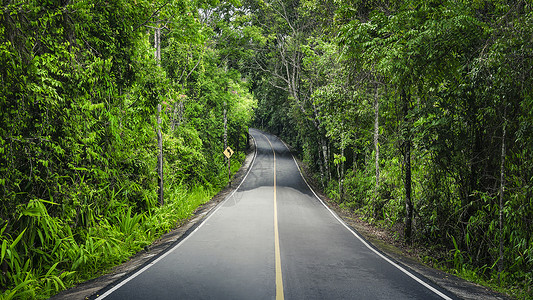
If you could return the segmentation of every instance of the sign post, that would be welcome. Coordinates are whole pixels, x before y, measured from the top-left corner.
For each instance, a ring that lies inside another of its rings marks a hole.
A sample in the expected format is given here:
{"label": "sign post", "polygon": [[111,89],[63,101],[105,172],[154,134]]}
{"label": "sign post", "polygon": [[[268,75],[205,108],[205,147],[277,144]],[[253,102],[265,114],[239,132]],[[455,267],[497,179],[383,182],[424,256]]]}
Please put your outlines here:
{"label": "sign post", "polygon": [[228,176],[229,184],[231,187],[231,157],[234,153],[234,151],[228,146],[224,151],[223,153],[228,160]]}

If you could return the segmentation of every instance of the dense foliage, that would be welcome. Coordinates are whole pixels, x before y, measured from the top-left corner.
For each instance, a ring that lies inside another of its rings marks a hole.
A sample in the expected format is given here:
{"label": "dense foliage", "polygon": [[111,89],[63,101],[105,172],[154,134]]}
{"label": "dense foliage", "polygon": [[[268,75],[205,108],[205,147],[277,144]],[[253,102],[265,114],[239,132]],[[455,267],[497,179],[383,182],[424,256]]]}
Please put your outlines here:
{"label": "dense foliage", "polygon": [[[0,31],[0,104],[0,196],[0,287],[4,298],[44,298],[76,282],[88,278],[121,261],[171,227],[226,182],[223,158],[225,114],[228,120],[227,143],[243,157],[247,127],[255,114],[256,125],[282,135],[295,148],[331,197],[370,220],[397,231],[399,239],[429,248],[428,262],[517,291],[517,295],[531,298],[533,282],[533,121],[533,13],[531,1],[479,0],[473,1],[249,0],[222,3],[207,0],[3,1]],[[158,203],[158,131],[162,129],[164,204]]]}
{"label": "dense foliage", "polygon": [[462,275],[472,274],[487,281],[517,289],[517,294],[531,297],[533,282],[533,116],[533,11],[531,2],[490,0],[472,1],[358,1],[273,0],[245,2],[250,11],[256,12],[252,24],[261,30],[265,43],[256,45],[254,93],[259,97],[256,124],[284,136],[300,153],[303,158],[319,176],[318,180],[333,198],[346,207],[356,210],[370,220],[394,228],[405,241],[425,246],[442,255],[433,258],[435,262]]}
{"label": "dense foliage", "polygon": [[[209,23],[204,18],[205,12],[212,10],[216,2],[175,0],[167,1],[30,1],[3,1],[0,31],[0,198],[0,292],[3,298],[45,298],[73,283],[100,274],[105,268],[122,261],[183,219],[228,181],[224,158],[224,110],[227,114],[228,144],[237,151],[235,165],[244,155],[247,127],[252,119],[255,100],[248,91],[250,85],[233,65],[228,65],[221,53],[231,52],[218,42],[221,37],[214,25],[224,18],[222,14],[211,13]],[[164,205],[159,206],[157,165],[158,149],[156,134],[158,128],[162,129],[164,166]],[[162,104],[161,125],[156,121],[158,104]],[[160,46],[160,61],[153,48],[158,42]],[[225,34],[230,35],[233,29],[229,27]]]}

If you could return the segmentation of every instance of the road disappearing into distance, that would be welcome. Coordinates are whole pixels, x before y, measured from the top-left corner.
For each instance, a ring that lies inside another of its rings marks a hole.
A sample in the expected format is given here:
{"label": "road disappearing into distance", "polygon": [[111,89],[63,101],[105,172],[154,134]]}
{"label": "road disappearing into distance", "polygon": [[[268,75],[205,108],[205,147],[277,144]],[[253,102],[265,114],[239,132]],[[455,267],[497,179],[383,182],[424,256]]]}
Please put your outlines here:
{"label": "road disappearing into distance", "polygon": [[363,299],[456,299],[453,295],[393,261],[370,246],[354,231],[338,218],[313,192],[302,177],[298,167],[290,152],[279,138],[251,128],[250,133],[256,142],[256,155],[246,176],[238,188],[213,210],[193,232],[164,254],[123,280],[101,292],[97,299]]}

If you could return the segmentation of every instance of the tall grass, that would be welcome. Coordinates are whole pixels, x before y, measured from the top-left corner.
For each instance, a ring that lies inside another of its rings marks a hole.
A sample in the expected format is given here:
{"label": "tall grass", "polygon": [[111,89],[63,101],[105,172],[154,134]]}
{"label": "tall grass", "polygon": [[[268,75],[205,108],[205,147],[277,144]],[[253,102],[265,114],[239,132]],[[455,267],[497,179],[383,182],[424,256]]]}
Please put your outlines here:
{"label": "tall grass", "polygon": [[70,225],[57,218],[49,216],[43,200],[35,200],[20,208],[20,217],[25,219],[26,228],[17,236],[12,237],[4,233],[8,225],[4,223],[0,231],[0,271],[2,275],[0,281],[1,294],[0,299],[45,299],[72,285],[100,275],[113,266],[125,261],[133,254],[152,242],[190,216],[198,206],[209,201],[216,192],[215,188],[196,186],[190,187],[179,185],[168,189],[167,199],[164,206],[153,208],[143,213],[135,213],[133,209],[119,204],[108,210],[108,216],[98,215],[92,216],[96,221],[93,226],[81,230],[73,231]]}

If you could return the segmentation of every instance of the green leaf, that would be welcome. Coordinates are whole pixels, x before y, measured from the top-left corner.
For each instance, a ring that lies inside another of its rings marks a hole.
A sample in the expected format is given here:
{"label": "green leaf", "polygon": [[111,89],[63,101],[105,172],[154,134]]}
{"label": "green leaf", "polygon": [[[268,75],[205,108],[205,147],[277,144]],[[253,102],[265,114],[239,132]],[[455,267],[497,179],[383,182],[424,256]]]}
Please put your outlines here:
{"label": "green leaf", "polygon": [[3,239],[2,241],[0,257],[0,263],[2,263],[4,259],[6,253],[7,245],[7,240]]}
{"label": "green leaf", "polygon": [[18,236],[9,247],[11,248],[9,249],[14,249],[15,247],[22,238],[27,228],[25,228]]}

